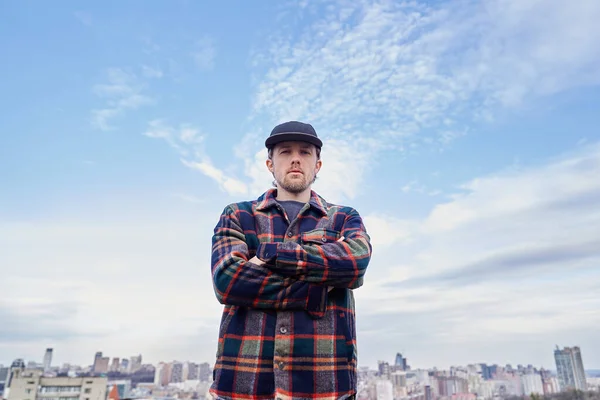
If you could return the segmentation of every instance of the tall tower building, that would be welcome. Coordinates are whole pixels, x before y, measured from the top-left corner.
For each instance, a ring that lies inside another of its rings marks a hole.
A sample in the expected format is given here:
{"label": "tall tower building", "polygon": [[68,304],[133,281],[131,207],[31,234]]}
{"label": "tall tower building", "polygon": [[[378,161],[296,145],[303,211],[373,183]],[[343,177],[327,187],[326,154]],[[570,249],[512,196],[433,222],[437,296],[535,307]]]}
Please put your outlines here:
{"label": "tall tower building", "polygon": [[396,356],[394,366],[396,367],[396,371],[398,369],[405,371],[408,369],[407,366],[407,359],[404,357],[403,357],[401,353],[397,353]]}
{"label": "tall tower building", "polygon": [[579,347],[566,347],[561,350],[557,346],[554,352],[555,361],[556,363],[558,380],[561,391],[566,391],[571,389],[584,390],[588,389],[582,359],[581,352]]}
{"label": "tall tower building", "polygon": [[118,372],[120,368],[120,359],[117,357],[113,357],[112,362],[110,366],[109,371],[114,372]]}
{"label": "tall tower building", "polygon": [[171,365],[170,377],[169,382],[172,383],[178,383],[183,382],[183,364],[180,362],[174,361]]}
{"label": "tall tower building", "polygon": [[157,366],[155,370],[155,374],[154,385],[158,386],[163,387],[168,385],[171,372],[171,367],[169,363],[160,362]]}
{"label": "tall tower building", "polygon": [[134,373],[140,369],[142,364],[142,356],[141,354],[137,356],[132,356],[130,359],[130,372],[133,373]]}
{"label": "tall tower building", "polygon": [[95,373],[101,360],[103,356],[103,353],[101,352],[96,352],[95,355],[93,364],[92,369]]}
{"label": "tall tower building", "polygon": [[125,358],[124,357],[121,361],[120,371],[124,373],[130,372],[129,371],[129,360]]}
{"label": "tall tower building", "polygon": [[43,365],[44,371],[47,372],[51,369],[52,358],[53,354],[53,349],[51,348],[47,348],[45,354],[44,353]]}

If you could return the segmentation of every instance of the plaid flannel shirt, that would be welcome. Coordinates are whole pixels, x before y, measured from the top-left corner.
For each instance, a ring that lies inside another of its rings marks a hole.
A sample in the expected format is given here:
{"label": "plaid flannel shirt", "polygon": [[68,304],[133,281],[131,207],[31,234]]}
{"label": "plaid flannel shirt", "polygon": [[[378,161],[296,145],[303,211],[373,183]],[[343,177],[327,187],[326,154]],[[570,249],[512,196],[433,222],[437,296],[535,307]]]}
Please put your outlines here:
{"label": "plaid flannel shirt", "polygon": [[[275,200],[276,189],[271,189],[256,200],[228,205],[221,215],[212,240],[212,276],[216,297],[224,306],[219,332],[219,339],[210,394],[221,399],[345,399],[357,393],[357,354],[354,298],[351,290],[360,287],[370,259],[372,248],[360,215],[352,208],[329,204],[313,191],[309,203],[302,208],[297,218],[290,224],[283,209]],[[249,262],[254,255],[267,263],[260,265]]]}

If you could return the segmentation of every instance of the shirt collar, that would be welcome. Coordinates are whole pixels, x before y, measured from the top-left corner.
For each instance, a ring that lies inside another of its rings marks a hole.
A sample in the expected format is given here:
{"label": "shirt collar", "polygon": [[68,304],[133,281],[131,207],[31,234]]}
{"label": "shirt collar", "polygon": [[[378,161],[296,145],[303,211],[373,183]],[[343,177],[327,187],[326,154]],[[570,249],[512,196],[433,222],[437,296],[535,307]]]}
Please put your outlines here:
{"label": "shirt collar", "polygon": [[[262,195],[257,199],[258,203],[256,209],[258,211],[262,211],[268,209],[273,206],[277,204],[276,196],[277,192],[277,188],[271,188]],[[314,191],[311,189],[311,196],[309,202],[310,205],[324,215],[328,214],[327,213],[326,208],[326,201]]]}

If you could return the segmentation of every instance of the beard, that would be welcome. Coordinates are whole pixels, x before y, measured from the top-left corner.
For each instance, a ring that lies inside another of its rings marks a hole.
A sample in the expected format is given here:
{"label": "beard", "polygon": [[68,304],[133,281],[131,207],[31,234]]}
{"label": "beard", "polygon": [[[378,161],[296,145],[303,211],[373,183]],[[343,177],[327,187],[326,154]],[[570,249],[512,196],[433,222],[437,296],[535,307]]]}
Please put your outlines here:
{"label": "beard", "polygon": [[303,192],[308,189],[311,185],[316,179],[316,174],[310,181],[303,173],[302,178],[292,178],[287,174],[281,179],[275,177],[275,179],[277,186],[290,193],[294,194],[298,194]]}

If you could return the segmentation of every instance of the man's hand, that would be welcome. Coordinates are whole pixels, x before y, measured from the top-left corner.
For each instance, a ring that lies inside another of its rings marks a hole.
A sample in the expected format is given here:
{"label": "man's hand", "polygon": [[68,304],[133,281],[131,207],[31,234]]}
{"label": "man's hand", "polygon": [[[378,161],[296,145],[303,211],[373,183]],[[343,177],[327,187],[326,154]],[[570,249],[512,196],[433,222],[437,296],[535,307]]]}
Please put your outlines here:
{"label": "man's hand", "polygon": [[[342,236],[336,241],[339,242],[340,242],[344,240],[345,238],[346,237]],[[333,289],[335,288],[331,286],[329,286],[328,289],[328,293]]]}
{"label": "man's hand", "polygon": [[248,261],[256,265],[260,265],[258,266],[265,264],[265,262],[255,256],[253,258]]}
{"label": "man's hand", "polygon": [[[260,266],[265,264],[265,262],[255,256],[248,261],[256,265]],[[340,242],[344,240],[345,238],[346,237],[342,236],[336,241],[339,242]],[[328,289],[327,288],[328,292],[329,292],[335,288],[331,286],[329,286]]]}

